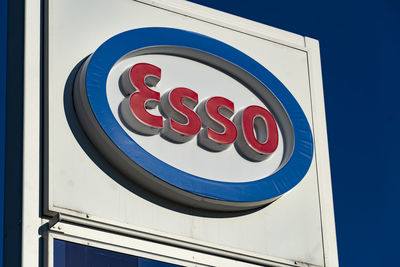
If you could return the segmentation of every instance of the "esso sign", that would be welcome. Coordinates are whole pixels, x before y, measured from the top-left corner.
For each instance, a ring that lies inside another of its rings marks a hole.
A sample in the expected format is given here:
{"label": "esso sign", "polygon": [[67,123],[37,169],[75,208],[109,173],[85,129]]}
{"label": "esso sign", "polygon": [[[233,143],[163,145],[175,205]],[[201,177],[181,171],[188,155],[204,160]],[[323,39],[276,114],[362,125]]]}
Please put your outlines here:
{"label": "esso sign", "polygon": [[[238,112],[233,119],[234,123],[230,119],[235,111],[234,103],[229,99],[219,96],[215,96],[205,99],[199,105],[199,97],[198,93],[188,88],[180,87],[169,90],[162,95],[151,88],[155,86],[161,78],[162,71],[159,67],[146,63],[138,63],[125,71],[121,76],[121,87],[127,97],[121,102],[121,116],[125,123],[138,133],[145,135],[154,135],[159,133],[168,140],[178,143],[189,142],[194,136],[198,135],[198,144],[206,149],[216,152],[224,150],[236,141],[238,152],[248,160],[257,161],[263,160],[269,155],[275,151],[278,145],[278,131],[276,122],[273,116],[267,109],[255,105],[249,106]],[[164,124],[163,116],[151,114],[148,110],[159,106],[160,112],[167,119]],[[196,113],[193,109],[197,106]]]}
{"label": "esso sign", "polygon": [[311,130],[304,112],[288,89],[263,66],[242,52],[222,42],[200,34],[171,28],[141,28],[119,34],[106,41],[83,63],[76,77],[73,95],[76,113],[88,137],[104,157],[127,178],[155,193],[174,201],[197,208],[222,211],[231,211],[251,209],[270,203],[299,183],[307,172],[313,158],[313,142]]}

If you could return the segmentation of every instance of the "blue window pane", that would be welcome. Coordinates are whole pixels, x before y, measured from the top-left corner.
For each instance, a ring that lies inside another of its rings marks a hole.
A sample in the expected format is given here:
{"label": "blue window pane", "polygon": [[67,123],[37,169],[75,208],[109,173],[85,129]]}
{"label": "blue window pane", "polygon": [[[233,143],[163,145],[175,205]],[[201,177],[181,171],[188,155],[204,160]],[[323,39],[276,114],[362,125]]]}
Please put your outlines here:
{"label": "blue window pane", "polygon": [[176,265],[157,261],[139,257],[106,250],[65,241],[56,239],[54,241],[54,267],[175,267],[179,265]]}

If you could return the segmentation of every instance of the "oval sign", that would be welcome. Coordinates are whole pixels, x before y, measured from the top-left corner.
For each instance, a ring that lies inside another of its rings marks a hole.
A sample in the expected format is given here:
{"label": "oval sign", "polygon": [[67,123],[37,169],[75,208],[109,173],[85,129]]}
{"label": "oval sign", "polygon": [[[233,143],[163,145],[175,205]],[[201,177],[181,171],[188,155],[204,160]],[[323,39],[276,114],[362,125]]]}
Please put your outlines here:
{"label": "oval sign", "polygon": [[197,208],[224,211],[233,211],[251,209],[270,203],[299,183],[309,169],[313,155],[313,142],[311,130],[305,115],[300,106],[285,86],[263,66],[242,52],[222,42],[200,34],[171,28],[142,28],[121,33],[104,42],[82,65],[75,80],[74,93],[74,103],[77,115],[85,132],[96,147],[122,174],[155,193],[174,201]]}

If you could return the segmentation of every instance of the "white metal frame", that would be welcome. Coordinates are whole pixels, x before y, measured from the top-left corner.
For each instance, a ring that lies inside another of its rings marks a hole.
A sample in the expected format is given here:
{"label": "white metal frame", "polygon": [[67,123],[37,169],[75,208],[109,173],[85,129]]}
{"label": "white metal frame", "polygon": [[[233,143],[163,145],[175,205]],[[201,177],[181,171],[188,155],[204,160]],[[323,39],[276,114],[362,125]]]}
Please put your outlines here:
{"label": "white metal frame", "polygon": [[[336,267],[338,263],[332,194],[330,176],[329,157],[325,119],[320,58],[318,41],[261,24],[195,4],[180,0],[134,0],[139,2],[154,6],[214,24],[249,34],[307,52],[308,57],[313,119],[313,127],[315,146],[315,158],[318,163],[317,167],[323,241],[325,265],[327,267]],[[23,210],[22,233],[22,266],[39,266],[40,251],[39,247],[39,228],[47,221],[41,218],[40,209],[41,164],[40,160],[41,150],[41,55],[41,0],[25,0],[25,53],[24,66],[25,70],[24,93],[23,182]],[[267,258],[241,251],[233,251],[234,258],[253,258],[255,263],[260,260],[259,264],[279,264],[271,266],[303,266],[297,262],[271,258]],[[86,215],[59,210],[64,213],[71,216],[64,216],[64,219],[71,220],[78,219],[89,224],[96,224],[100,229],[102,225],[111,225],[115,231],[127,229],[124,225],[90,217]],[[132,229],[130,230],[146,233],[151,237],[161,237],[173,244],[183,247],[189,242],[194,244],[194,240],[170,236],[147,229]],[[74,236],[82,236],[83,232],[64,223],[57,223],[64,228],[67,235],[50,231],[49,240],[54,236],[66,240],[76,240]],[[216,251],[223,251],[228,249],[196,241],[198,247],[192,249],[207,252],[207,248]],[[110,234],[98,231],[97,240]],[[108,241],[113,251],[113,246],[119,246],[114,242]],[[91,244],[97,244],[94,240]]]}
{"label": "white metal frame", "polygon": [[321,213],[322,234],[323,238],[324,254],[325,266],[339,266],[338,260],[335,225],[331,179],[327,134],[327,130],[325,120],[325,110],[321,67],[319,47],[319,42],[311,38],[305,37],[305,43],[307,48],[309,77],[310,81],[312,103],[313,125],[315,152],[318,180],[319,194]]}
{"label": "white metal frame", "polygon": [[40,156],[41,150],[41,56],[41,0],[25,0],[25,19],[24,23],[25,27],[24,64],[24,81],[23,144],[23,175],[22,230],[22,267],[39,266],[39,237],[39,229],[42,223],[40,215],[41,168]]}
{"label": "white metal frame", "polygon": [[161,8],[209,23],[214,24],[240,32],[258,37],[282,44],[286,44],[288,46],[302,50],[306,50],[305,48],[304,37],[296,34],[285,31],[263,24],[246,19],[230,14],[216,10],[183,0],[132,0],[139,2]]}
{"label": "white metal frame", "polygon": [[[303,263],[274,257],[268,257],[255,253],[251,253],[237,249],[228,248],[226,247],[188,238],[173,235],[142,228],[134,228],[130,225],[116,224],[114,222],[96,218],[95,217],[83,218],[61,214],[57,214],[48,223],[50,229],[56,231],[60,231],[59,226],[72,223],[76,225],[80,225],[87,228],[84,229],[99,229],[96,236],[101,239],[104,233],[110,232],[119,235],[127,236],[134,238],[149,240],[155,243],[182,248],[191,253],[196,251],[201,253],[213,255],[228,259],[236,260],[243,263],[250,263],[265,266],[274,266],[278,267],[289,266],[304,266]],[[68,232],[68,228],[63,228],[62,232],[72,236],[80,237],[85,236],[86,233]],[[118,241],[114,241],[113,245],[119,246]],[[315,266],[309,264],[305,266]],[[219,265],[222,266],[231,266],[229,265]]]}
{"label": "white metal frame", "polygon": [[240,266],[244,267],[249,266],[275,266],[279,267],[288,266],[303,266],[297,265],[268,262],[260,262],[256,265],[242,261],[219,256],[212,253],[205,253],[176,246],[171,246],[160,243],[138,238],[101,231],[92,228],[88,228],[68,223],[58,222],[52,226],[46,236],[46,245],[48,253],[46,259],[48,267],[53,267],[53,243],[54,239],[62,240],[104,249],[117,252],[151,259],[185,266]]}

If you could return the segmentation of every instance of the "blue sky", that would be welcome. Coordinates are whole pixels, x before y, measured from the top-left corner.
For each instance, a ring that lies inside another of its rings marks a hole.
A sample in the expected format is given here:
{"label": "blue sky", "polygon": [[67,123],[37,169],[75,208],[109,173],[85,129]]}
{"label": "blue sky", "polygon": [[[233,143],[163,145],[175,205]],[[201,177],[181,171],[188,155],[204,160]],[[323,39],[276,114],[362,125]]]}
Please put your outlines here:
{"label": "blue sky", "polygon": [[291,1],[287,0],[275,1],[249,0],[243,1],[221,0],[191,0],[194,2],[302,35],[320,40],[331,167],[340,267],[367,266],[395,266],[399,265],[393,255],[398,255],[400,231],[400,175],[397,169],[400,164],[400,135],[399,131],[400,117],[399,103],[400,95],[400,0],[370,1],[315,1]]}

